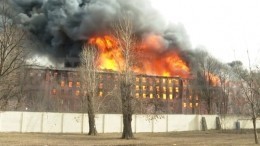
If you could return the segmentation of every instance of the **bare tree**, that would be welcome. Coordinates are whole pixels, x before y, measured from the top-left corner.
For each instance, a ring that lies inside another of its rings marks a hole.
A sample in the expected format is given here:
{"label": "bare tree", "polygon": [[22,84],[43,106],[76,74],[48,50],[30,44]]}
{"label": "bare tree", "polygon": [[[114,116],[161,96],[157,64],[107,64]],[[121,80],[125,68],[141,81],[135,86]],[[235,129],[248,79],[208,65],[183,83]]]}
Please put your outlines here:
{"label": "bare tree", "polygon": [[10,8],[7,0],[4,0],[0,1],[0,96],[1,108],[3,111],[6,107],[10,98],[13,97],[17,96],[18,89],[16,88],[20,86],[19,82],[20,74],[22,73],[22,69],[26,66],[26,62],[29,52],[26,46],[25,45],[28,38],[26,36],[25,31],[18,27],[15,23],[15,19],[16,15],[12,12],[11,8]]}
{"label": "bare tree", "polygon": [[135,77],[132,68],[134,64],[134,58],[135,58],[134,54],[136,43],[135,36],[134,36],[132,20],[131,21],[130,15],[126,14],[124,14],[124,15],[113,27],[113,34],[119,45],[119,47],[123,57],[125,60],[124,64],[120,63],[119,78],[119,84],[121,100],[122,104],[123,122],[123,129],[122,138],[125,139],[133,138],[132,126],[131,126],[133,110],[133,102],[134,98],[132,94],[132,90],[135,83],[134,82]]}
{"label": "bare tree", "polygon": [[81,60],[81,64],[79,68],[80,77],[81,81],[81,86],[82,96],[81,101],[82,99],[82,107],[83,111],[87,111],[89,120],[89,135],[96,135],[97,133],[95,125],[95,120],[94,99],[97,98],[97,88],[98,84],[97,67],[95,63],[96,60],[98,56],[97,50],[95,47],[91,46],[87,46],[87,44],[86,43],[83,47],[82,53],[80,55]]}
{"label": "bare tree", "polygon": [[260,115],[260,72],[257,68],[257,70],[252,70],[250,64],[249,70],[243,69],[242,66],[236,65],[235,67],[234,65],[235,72],[240,82],[240,89],[243,96],[242,97],[244,100],[244,105],[241,105],[247,108],[243,112],[243,114],[251,115],[254,130],[254,134],[255,142],[257,145],[259,143],[258,139],[258,135],[256,127],[256,120]]}

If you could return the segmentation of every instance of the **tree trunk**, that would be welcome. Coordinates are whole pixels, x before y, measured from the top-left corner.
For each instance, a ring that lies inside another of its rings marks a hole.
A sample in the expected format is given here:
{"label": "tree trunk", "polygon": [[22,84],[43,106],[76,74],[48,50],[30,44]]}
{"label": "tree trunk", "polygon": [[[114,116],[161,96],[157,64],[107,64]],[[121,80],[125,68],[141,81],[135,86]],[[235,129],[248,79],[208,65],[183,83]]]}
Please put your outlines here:
{"label": "tree trunk", "polygon": [[255,116],[252,118],[253,122],[254,134],[255,140],[255,144],[256,144],[260,143],[258,141],[258,135],[256,127],[256,117]]}
{"label": "tree trunk", "polygon": [[94,108],[92,98],[93,97],[89,96],[87,97],[88,101],[88,112],[89,126],[89,131],[88,135],[97,135],[97,133],[95,125],[95,119]]}
{"label": "tree trunk", "polygon": [[132,120],[132,112],[131,95],[131,85],[124,82],[122,83],[121,84],[121,93],[122,103],[123,119],[123,128],[122,139],[129,139],[133,138],[132,128],[131,124]]}
{"label": "tree trunk", "polygon": [[123,128],[122,139],[129,139],[133,138],[133,136],[131,124],[132,120],[132,114],[123,114]]}

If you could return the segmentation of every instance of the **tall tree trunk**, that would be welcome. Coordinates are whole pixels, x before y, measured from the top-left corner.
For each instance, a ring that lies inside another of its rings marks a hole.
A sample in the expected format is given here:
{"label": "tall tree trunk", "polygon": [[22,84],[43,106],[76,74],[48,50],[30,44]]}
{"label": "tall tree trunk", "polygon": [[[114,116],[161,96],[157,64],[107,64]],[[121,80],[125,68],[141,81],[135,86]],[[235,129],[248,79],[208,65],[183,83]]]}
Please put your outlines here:
{"label": "tall tree trunk", "polygon": [[123,119],[123,128],[122,139],[129,139],[133,138],[132,125],[131,127],[132,117],[132,112],[131,97],[131,85],[124,82],[122,83],[121,84],[121,93],[122,103]]}
{"label": "tall tree trunk", "polygon": [[256,127],[256,119],[255,114],[253,118],[252,117],[253,122],[254,134],[255,140],[255,144],[259,144],[258,137],[258,135]]}
{"label": "tall tree trunk", "polygon": [[97,133],[95,125],[95,119],[94,108],[92,98],[93,97],[89,96],[87,97],[88,101],[88,112],[89,126],[89,131],[88,135],[97,135]]}
{"label": "tall tree trunk", "polygon": [[128,139],[133,138],[132,128],[131,124],[132,120],[132,114],[123,114],[123,128],[122,139]]}

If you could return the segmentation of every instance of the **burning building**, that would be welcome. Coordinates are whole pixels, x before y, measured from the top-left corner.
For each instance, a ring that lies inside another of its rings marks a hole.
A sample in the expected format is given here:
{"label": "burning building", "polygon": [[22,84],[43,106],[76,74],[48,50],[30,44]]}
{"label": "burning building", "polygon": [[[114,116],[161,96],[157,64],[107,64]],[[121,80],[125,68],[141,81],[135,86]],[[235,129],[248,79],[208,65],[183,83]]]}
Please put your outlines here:
{"label": "burning building", "polygon": [[[131,70],[135,73],[134,86],[132,90],[133,97],[139,100],[137,111],[139,113],[148,113],[152,110],[156,109],[156,112],[163,113],[198,113],[200,105],[198,96],[194,94],[190,83],[190,68],[188,63],[177,49],[171,50],[164,48],[162,44],[160,44],[159,36],[152,34],[147,39],[136,46],[140,51],[141,49],[144,56],[140,57],[136,54],[138,61],[137,65],[132,66]],[[118,95],[110,93],[118,88],[118,76],[117,71],[121,70],[119,65],[123,65],[125,61],[116,40],[111,36],[106,35],[101,37],[93,37],[86,43],[96,46],[98,53],[95,63],[98,69],[98,84],[97,101],[99,105],[98,112],[107,113],[120,113],[121,109],[116,98]],[[50,106],[50,110],[66,111],[71,112],[80,112],[82,109],[82,94],[80,76],[76,68],[69,68],[67,67],[59,69],[32,69],[32,72],[37,72],[38,76],[31,74],[31,78],[40,77],[43,84],[38,91],[41,90],[44,94],[43,98],[48,99],[49,103],[46,105]],[[66,64],[75,64],[73,58],[71,63],[68,58]],[[31,84],[34,88],[37,85]],[[147,55],[150,59],[146,58]]]}

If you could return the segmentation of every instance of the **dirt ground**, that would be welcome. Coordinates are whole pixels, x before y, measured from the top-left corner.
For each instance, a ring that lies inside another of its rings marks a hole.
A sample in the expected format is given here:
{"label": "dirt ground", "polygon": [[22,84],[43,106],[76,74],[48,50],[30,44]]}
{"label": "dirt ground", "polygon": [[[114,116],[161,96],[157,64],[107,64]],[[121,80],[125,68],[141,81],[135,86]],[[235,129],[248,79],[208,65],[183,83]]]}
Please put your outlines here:
{"label": "dirt ground", "polygon": [[254,139],[252,131],[194,131],[192,132],[180,132],[158,133],[140,133],[134,134],[135,138],[130,140],[124,140],[120,139],[121,134],[117,133],[107,134],[100,134],[97,136],[90,136],[82,134],[51,134],[29,133],[0,133],[0,146],[86,146],[90,145],[97,146],[141,146],[145,145],[168,146],[173,146],[177,145],[183,146],[187,145],[207,146],[214,146],[218,145],[225,146],[254,145]]}

